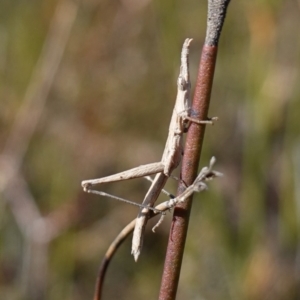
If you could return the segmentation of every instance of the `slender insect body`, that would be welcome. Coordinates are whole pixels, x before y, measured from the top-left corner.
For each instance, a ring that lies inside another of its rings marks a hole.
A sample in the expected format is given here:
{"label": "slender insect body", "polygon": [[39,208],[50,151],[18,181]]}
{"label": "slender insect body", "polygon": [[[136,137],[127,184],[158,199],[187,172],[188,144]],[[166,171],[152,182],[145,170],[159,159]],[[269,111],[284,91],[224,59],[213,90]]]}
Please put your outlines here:
{"label": "slender insect body", "polygon": [[188,117],[191,109],[190,90],[191,85],[190,81],[188,59],[189,51],[189,47],[192,39],[186,39],[183,45],[181,56],[181,64],[179,76],[177,82],[177,95],[175,105],[173,111],[169,128],[169,132],[164,153],[163,154],[162,161],[165,166],[164,170],[164,174],[169,177],[171,173],[180,163],[183,152],[183,133],[185,132],[186,124],[186,117]]}
{"label": "slender insect body", "polygon": [[172,117],[173,123],[171,124],[176,124],[176,127],[169,130],[169,133],[165,149],[162,158],[162,162],[164,165],[164,174],[169,177],[174,169],[178,166],[181,160],[183,149],[182,137],[184,130],[182,125],[181,118],[177,114],[173,113]]}

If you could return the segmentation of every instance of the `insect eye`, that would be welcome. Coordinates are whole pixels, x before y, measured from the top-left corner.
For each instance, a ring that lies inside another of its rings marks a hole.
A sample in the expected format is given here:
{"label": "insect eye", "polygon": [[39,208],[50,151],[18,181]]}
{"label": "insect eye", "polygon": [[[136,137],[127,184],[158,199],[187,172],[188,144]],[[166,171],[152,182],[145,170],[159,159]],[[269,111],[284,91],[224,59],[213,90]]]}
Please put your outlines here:
{"label": "insect eye", "polygon": [[180,76],[178,78],[177,84],[179,89],[183,90],[186,89],[186,84],[187,84],[185,80],[185,79]]}

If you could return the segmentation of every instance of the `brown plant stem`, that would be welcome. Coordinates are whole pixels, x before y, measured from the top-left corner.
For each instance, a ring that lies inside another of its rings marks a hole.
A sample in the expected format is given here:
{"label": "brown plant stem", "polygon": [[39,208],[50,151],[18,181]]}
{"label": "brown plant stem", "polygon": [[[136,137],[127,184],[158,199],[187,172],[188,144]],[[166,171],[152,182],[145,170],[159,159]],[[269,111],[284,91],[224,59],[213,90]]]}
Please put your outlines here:
{"label": "brown plant stem", "polygon": [[[208,13],[207,30],[205,44],[202,50],[193,102],[192,113],[192,117],[200,119],[207,119],[207,115],[209,107],[211,91],[217,55],[217,46],[222,27],[226,14],[226,10],[230,0],[208,0]],[[175,299],[178,285],[185,243],[188,227],[189,217],[192,204],[192,195],[187,201],[181,204],[177,205],[174,211],[169,238],[159,297],[160,300],[168,300]],[[184,154],[182,162],[181,177],[182,181],[188,186],[193,182],[196,176],[205,132],[205,125],[191,124],[186,141]],[[183,193],[184,187],[180,182],[178,189],[178,194]]]}
{"label": "brown plant stem", "polygon": [[132,233],[136,222],[136,219],[135,219],[131,222],[124,228],[123,229],[112,243],[106,252],[99,269],[95,287],[94,297],[93,300],[100,300],[103,288],[103,285],[106,273],[108,266],[111,261],[113,256],[126,238],[127,238],[130,233]]}

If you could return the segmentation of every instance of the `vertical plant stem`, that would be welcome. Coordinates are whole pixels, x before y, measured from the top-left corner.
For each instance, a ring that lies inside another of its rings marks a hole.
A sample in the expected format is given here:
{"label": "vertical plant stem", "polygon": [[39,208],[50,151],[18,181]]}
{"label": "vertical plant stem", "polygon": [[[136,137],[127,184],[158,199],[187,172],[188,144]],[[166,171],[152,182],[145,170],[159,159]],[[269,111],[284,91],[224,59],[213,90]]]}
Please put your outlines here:
{"label": "vertical plant stem", "polygon": [[[227,8],[230,0],[208,0],[208,13],[206,39],[202,50],[195,91],[191,116],[204,121],[207,117],[210,100],[211,91],[217,55],[217,46],[225,17]],[[184,249],[188,226],[190,212],[192,204],[192,196],[185,202],[175,207],[169,238],[160,291],[159,300],[168,300],[175,299],[178,285]],[[187,185],[191,185],[196,176],[205,132],[205,125],[191,124],[187,136],[181,172],[181,180]],[[178,189],[178,194],[183,193],[184,187],[180,182]]]}

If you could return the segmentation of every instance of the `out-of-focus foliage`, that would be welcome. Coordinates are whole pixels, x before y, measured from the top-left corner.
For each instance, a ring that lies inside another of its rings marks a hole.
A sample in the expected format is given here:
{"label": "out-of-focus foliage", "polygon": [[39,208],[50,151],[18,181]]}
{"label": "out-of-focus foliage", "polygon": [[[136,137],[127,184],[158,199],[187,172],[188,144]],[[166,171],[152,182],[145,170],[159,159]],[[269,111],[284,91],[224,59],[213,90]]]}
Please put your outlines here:
{"label": "out-of-focus foliage", "polygon": [[[115,236],[137,213],[136,208],[82,193],[80,180],[104,176],[139,165],[160,160],[175,99],[181,44],[186,37],[193,38],[190,67],[194,84],[206,28],[206,1],[90,0],[78,4],[70,0],[50,1],[1,0],[0,5],[0,93],[1,97],[0,124],[1,157],[0,164],[0,233],[0,299],[91,299],[98,267],[106,249]],[[218,158],[216,168],[224,173],[224,177],[211,183],[209,191],[195,197],[177,299],[300,299],[300,145],[298,125],[300,117],[299,87],[300,47],[300,0],[275,1],[241,0],[230,3],[220,43],[211,103],[210,116],[220,116],[215,126],[207,128],[201,164],[206,164],[213,154]],[[130,240],[122,246],[109,269],[105,284],[104,299],[156,299],[158,294],[170,221],[170,217],[154,234],[148,230],[140,262],[135,264],[130,254]],[[103,185],[102,190],[140,202],[147,189],[148,183],[141,180]],[[47,71],[54,67],[53,79],[38,68],[49,59],[41,49],[48,49],[50,58],[62,50],[62,56],[48,66]],[[17,120],[25,120],[13,143],[9,145]],[[27,126],[36,116],[37,121],[29,135]],[[49,31],[54,25],[57,31],[51,41]],[[59,40],[57,35],[65,30],[66,34]],[[174,192],[175,182],[167,187]]]}

